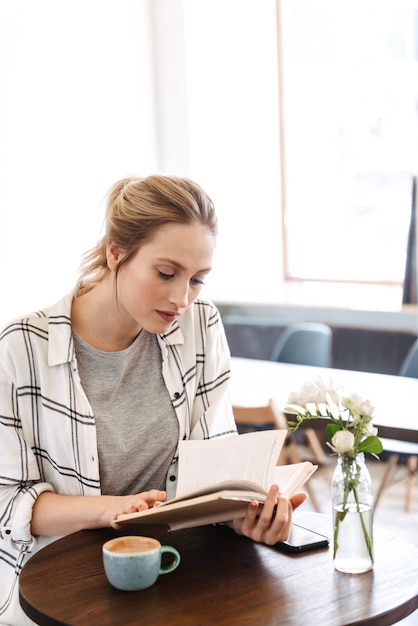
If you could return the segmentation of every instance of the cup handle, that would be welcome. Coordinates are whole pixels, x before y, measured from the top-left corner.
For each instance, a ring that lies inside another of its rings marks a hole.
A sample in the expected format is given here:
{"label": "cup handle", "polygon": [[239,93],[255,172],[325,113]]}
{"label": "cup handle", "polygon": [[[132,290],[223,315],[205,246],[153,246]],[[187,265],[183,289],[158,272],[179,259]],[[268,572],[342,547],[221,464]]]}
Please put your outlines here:
{"label": "cup handle", "polygon": [[178,551],[174,548],[170,546],[162,545],[161,548],[161,554],[166,553],[171,553],[174,557],[172,563],[164,567],[160,567],[159,574],[165,574],[171,572],[176,569],[180,562],[180,555]]}

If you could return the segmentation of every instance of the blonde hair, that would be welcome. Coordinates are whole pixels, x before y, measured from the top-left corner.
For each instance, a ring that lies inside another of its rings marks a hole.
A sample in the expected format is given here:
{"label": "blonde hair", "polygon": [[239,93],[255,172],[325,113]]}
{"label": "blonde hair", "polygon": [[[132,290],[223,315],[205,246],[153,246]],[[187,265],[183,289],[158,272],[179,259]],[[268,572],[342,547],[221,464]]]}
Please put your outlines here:
{"label": "blonde hair", "polygon": [[120,265],[133,256],[143,242],[150,240],[160,227],[167,224],[189,224],[196,223],[205,226],[212,235],[217,235],[217,221],[213,202],[200,186],[188,179],[172,176],[153,175],[145,178],[133,177],[125,178],[115,183],[108,193],[105,221],[105,233],[97,245],[86,253],[83,257],[79,272],[80,289],[85,292],[101,281],[108,270],[106,252],[109,241],[122,248],[125,254]]}

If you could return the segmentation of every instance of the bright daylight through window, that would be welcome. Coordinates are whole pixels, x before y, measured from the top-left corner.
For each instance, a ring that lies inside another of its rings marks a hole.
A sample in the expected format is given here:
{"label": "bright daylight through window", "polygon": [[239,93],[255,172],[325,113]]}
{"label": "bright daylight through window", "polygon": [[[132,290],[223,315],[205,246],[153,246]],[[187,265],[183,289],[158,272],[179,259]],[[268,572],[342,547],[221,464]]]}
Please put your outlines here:
{"label": "bright daylight through window", "polygon": [[279,42],[281,73],[281,108],[283,136],[284,222],[287,277],[291,279],[348,281],[401,284],[404,278],[408,232],[410,218],[412,175],[417,174],[418,150],[418,0],[360,0],[336,2],[332,0],[279,0]]}

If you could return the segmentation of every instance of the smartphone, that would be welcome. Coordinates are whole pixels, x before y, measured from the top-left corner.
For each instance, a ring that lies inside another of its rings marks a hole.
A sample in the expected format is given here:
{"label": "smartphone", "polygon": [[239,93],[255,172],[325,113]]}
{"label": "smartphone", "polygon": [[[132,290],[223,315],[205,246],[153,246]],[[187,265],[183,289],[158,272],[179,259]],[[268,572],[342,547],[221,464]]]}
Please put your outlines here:
{"label": "smartphone", "polygon": [[306,528],[292,522],[292,524],[290,535],[287,541],[283,542],[277,542],[273,547],[281,551],[289,553],[299,553],[324,548],[328,548],[329,544],[329,538],[326,536]]}

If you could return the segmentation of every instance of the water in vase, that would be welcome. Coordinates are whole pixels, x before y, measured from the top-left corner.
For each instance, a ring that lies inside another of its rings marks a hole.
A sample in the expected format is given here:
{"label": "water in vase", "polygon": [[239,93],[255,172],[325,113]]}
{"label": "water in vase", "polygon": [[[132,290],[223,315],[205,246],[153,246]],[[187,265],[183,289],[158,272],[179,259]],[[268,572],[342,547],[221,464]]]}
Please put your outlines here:
{"label": "water in vase", "polygon": [[[360,512],[356,503],[348,505],[348,511],[344,518],[339,524],[337,538],[338,547],[335,554],[334,561],[334,567],[339,571],[353,574],[366,572],[373,568],[373,563],[370,551],[370,546],[372,544],[372,510],[370,506],[360,504]],[[343,505],[334,506],[334,521],[338,512],[343,511]],[[366,536],[370,537],[370,545],[367,544]]]}

